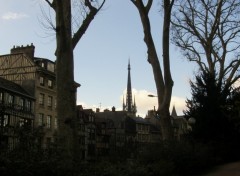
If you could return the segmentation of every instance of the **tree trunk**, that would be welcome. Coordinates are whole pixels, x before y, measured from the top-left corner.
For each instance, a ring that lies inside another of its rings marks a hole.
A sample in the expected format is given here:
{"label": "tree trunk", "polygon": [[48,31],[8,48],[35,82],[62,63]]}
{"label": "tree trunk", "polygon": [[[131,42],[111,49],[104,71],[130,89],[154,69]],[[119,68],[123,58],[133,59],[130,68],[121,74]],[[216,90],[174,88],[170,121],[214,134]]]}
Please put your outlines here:
{"label": "tree trunk", "polygon": [[159,115],[162,134],[163,140],[173,140],[173,129],[171,123],[170,113],[169,110],[172,93],[172,89],[173,83],[170,70],[169,46],[169,36],[171,15],[171,11],[174,0],[170,1],[171,0],[164,0],[164,17],[163,34],[163,38],[162,42],[163,46],[162,51],[163,49],[163,63],[164,75],[162,72],[161,67],[157,53],[156,49],[151,33],[151,27],[149,18],[148,14],[154,0],[148,0],[145,6],[142,0],[131,0],[137,8],[139,12],[144,32],[144,40],[147,46],[148,58],[148,62],[151,64],[155,81],[157,91],[158,99],[158,107],[157,114]]}
{"label": "tree trunk", "polygon": [[56,33],[57,47],[56,54],[57,58],[56,63],[56,73],[57,95],[57,109],[59,128],[59,139],[60,145],[65,152],[66,156],[70,159],[74,158],[73,157],[74,145],[74,127],[76,116],[76,101],[75,95],[76,89],[74,85],[74,71],[73,54],[71,30],[71,0],[57,0],[55,8],[56,12]]}
{"label": "tree trunk", "polygon": [[171,3],[170,0],[164,0],[164,13],[163,30],[162,49],[163,55],[163,59],[164,77],[165,85],[164,92],[157,96],[162,96],[164,97],[163,101],[160,105],[158,111],[159,109],[160,120],[162,125],[163,139],[171,140],[173,137],[173,130],[171,122],[170,112],[169,111],[172,94],[173,81],[171,76],[170,65],[169,46],[170,46],[169,39],[170,33],[171,13],[172,6],[175,0],[171,0],[173,1]]}

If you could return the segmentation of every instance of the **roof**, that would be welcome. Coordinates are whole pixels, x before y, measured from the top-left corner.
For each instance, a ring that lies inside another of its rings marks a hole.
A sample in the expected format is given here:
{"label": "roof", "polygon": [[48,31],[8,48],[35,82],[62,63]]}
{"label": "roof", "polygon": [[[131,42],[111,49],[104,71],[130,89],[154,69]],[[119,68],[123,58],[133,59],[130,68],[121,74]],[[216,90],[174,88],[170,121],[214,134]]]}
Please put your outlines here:
{"label": "roof", "polygon": [[95,115],[96,119],[95,117],[96,120],[99,118],[107,120],[112,120],[114,124],[115,127],[117,127],[121,126],[121,122],[122,124],[123,120],[124,122],[127,116],[127,112],[125,111],[107,111],[103,112],[97,112]]}
{"label": "roof", "polygon": [[174,105],[172,111],[171,115],[172,117],[177,118],[178,116]]}
{"label": "roof", "polygon": [[16,94],[20,94],[27,97],[34,99],[34,97],[33,97],[22,87],[20,85],[13,82],[0,77],[0,88],[16,93]]}
{"label": "roof", "polygon": [[181,117],[171,119],[173,120],[173,127],[180,127],[182,125],[186,125],[187,123],[187,122],[185,118],[181,116]]}
{"label": "roof", "polygon": [[151,124],[150,123],[150,122],[145,119],[141,117],[129,117],[132,119],[137,123]]}

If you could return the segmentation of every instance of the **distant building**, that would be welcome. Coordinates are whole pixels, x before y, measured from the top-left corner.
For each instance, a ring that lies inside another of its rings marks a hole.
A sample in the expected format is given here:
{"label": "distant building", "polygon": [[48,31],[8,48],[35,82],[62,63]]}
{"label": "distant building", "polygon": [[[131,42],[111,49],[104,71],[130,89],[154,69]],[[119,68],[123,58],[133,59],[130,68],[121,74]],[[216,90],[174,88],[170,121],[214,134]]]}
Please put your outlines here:
{"label": "distant building", "polygon": [[34,118],[34,101],[35,101],[34,97],[30,95],[27,91],[17,84],[2,78],[0,78],[0,143],[1,151],[5,150],[3,149],[10,150],[12,149],[18,144],[19,140],[19,135],[18,130],[19,130],[23,127],[29,126],[28,127],[31,131],[32,127]]}
{"label": "distant building", "polygon": [[44,147],[50,143],[54,141],[54,134],[57,127],[56,99],[56,84],[55,63],[47,59],[43,58],[35,57],[34,54],[35,50],[35,46],[32,44],[25,46],[14,46],[11,50],[11,54],[1,55],[0,58],[0,77],[14,82],[20,85],[30,93],[30,95],[36,99],[34,110],[35,118],[34,123],[34,127],[42,127],[44,135],[42,142]]}
{"label": "distant building", "polygon": [[128,116],[127,112],[125,111],[115,111],[115,109],[112,109],[112,111],[108,110],[106,110],[102,112],[96,112],[96,122],[105,123],[107,126],[108,124],[108,132],[111,132],[111,139],[109,140],[110,144],[110,148],[116,150],[120,149],[125,146],[125,143],[127,139],[126,128],[126,119]]}
{"label": "distant building", "polygon": [[174,138],[178,140],[181,140],[184,134],[188,133],[189,126],[187,121],[184,116],[178,116],[174,105],[172,110],[171,117],[171,121],[174,131]]}
{"label": "distant building", "polygon": [[83,109],[81,105],[78,105],[77,108],[77,130],[79,146],[79,150],[81,150],[80,155],[81,155],[81,159],[88,160],[95,160],[96,156],[96,131],[95,114],[93,110],[91,109]]}
{"label": "distant building", "polygon": [[[181,140],[182,136],[189,132],[189,125],[187,121],[184,116],[178,116],[174,105],[171,114],[171,121],[174,134],[174,138],[178,140]],[[155,129],[157,128],[160,132],[161,126],[159,118],[162,118],[157,116],[155,108],[153,109],[155,110],[149,110],[147,115],[145,119],[152,123],[155,126],[151,129]],[[159,132],[158,135],[160,134]]]}

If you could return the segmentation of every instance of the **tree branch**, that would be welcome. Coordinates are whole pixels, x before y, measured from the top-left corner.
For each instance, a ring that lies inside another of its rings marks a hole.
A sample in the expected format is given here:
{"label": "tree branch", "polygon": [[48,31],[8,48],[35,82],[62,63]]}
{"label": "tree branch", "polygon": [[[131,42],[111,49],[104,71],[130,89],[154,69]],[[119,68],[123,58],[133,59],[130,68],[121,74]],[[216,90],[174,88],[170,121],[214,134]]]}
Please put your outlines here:
{"label": "tree branch", "polygon": [[72,41],[72,45],[73,49],[75,48],[78,42],[84,34],[88,28],[90,24],[96,15],[102,8],[106,0],[103,1],[101,5],[97,8],[93,6],[89,0],[86,0],[85,3],[85,5],[89,8],[90,12],[88,13],[86,17],[83,21],[82,24],[77,31],[73,36]]}
{"label": "tree branch", "polygon": [[49,6],[55,10],[56,6],[55,3],[56,5],[56,0],[53,0],[52,3],[48,0],[44,0],[48,3]]}

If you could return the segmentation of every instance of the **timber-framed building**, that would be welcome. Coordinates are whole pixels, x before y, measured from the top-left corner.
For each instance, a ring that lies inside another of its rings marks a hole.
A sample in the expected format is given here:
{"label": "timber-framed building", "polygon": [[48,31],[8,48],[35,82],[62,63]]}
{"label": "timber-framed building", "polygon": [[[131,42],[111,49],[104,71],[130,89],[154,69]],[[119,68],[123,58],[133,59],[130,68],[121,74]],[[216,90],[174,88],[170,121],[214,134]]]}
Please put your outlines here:
{"label": "timber-framed building", "polygon": [[34,122],[34,127],[42,127],[44,135],[42,141],[43,147],[54,141],[54,134],[57,127],[56,101],[56,88],[55,83],[56,79],[55,68],[55,62],[44,58],[35,57],[34,54],[35,50],[35,46],[32,44],[25,46],[15,46],[11,49],[10,54],[2,55],[0,57],[0,77],[8,80],[20,85],[30,93],[36,100],[34,108],[35,119]]}
{"label": "timber-framed building", "polygon": [[25,90],[19,85],[17,84],[2,78],[0,78],[0,143],[1,151],[14,149],[17,144],[18,144],[19,139],[19,135],[18,130],[19,130],[23,127],[24,127],[28,126],[31,130],[33,124],[34,118],[34,103],[35,99]]}

